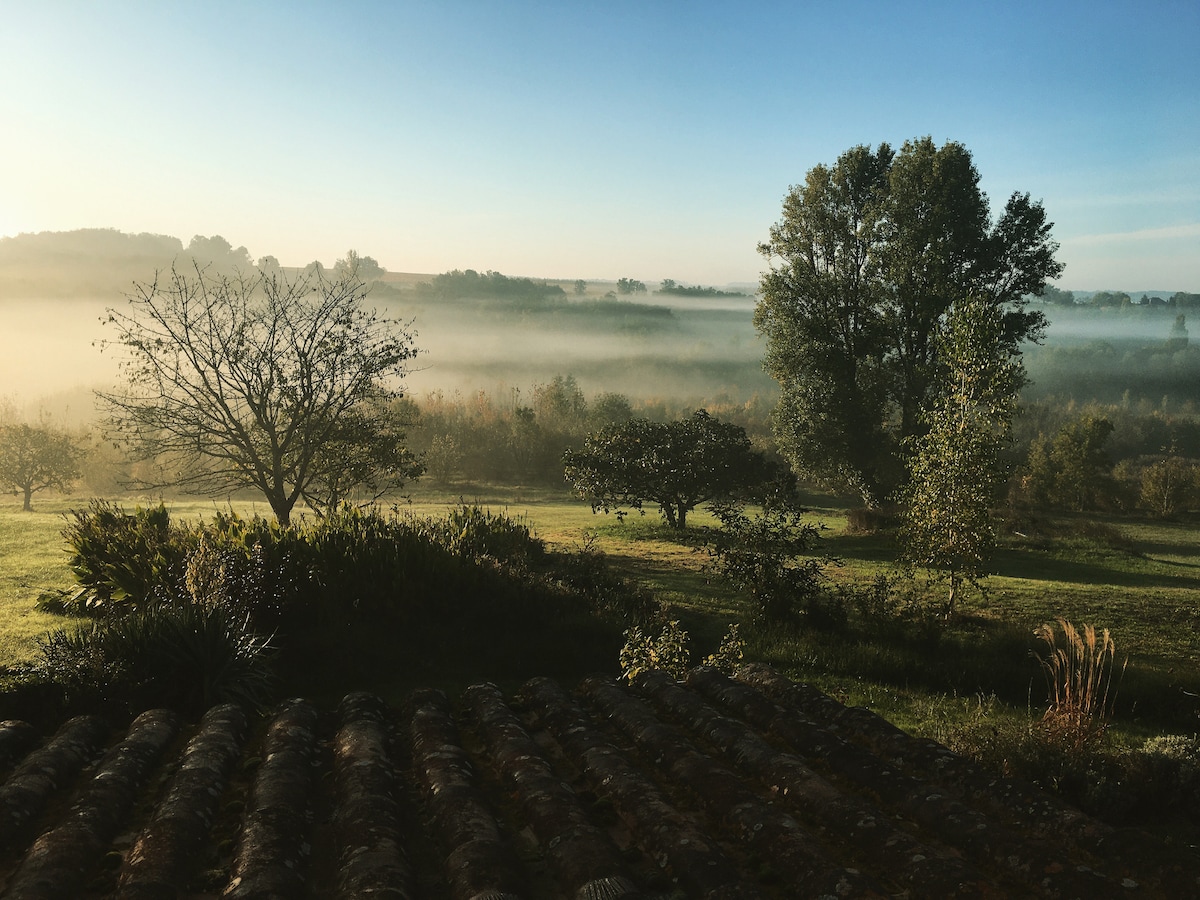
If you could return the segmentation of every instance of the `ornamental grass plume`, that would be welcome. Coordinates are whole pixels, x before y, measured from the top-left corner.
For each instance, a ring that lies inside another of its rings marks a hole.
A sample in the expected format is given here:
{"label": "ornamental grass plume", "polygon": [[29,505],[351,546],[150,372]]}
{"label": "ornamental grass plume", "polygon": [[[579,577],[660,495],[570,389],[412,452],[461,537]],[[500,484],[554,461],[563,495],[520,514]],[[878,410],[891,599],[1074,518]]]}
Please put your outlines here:
{"label": "ornamental grass plume", "polygon": [[1036,636],[1048,645],[1048,655],[1038,657],[1046,677],[1048,689],[1048,707],[1041,723],[1046,735],[1067,749],[1082,750],[1100,740],[1107,730],[1115,702],[1118,683],[1128,664],[1127,658],[1118,670],[1115,664],[1115,644],[1107,628],[1098,634],[1094,625],[1084,625],[1080,631],[1062,617],[1055,619],[1062,632],[1062,644],[1053,624],[1044,624],[1034,631]]}

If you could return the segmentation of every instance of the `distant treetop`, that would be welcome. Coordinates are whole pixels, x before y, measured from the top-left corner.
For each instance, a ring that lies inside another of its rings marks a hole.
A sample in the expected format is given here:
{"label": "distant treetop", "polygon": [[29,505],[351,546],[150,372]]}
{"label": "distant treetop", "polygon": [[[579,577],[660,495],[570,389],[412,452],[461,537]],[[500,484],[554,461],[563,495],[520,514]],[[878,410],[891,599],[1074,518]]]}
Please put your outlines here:
{"label": "distant treetop", "polygon": [[540,300],[565,299],[566,295],[560,286],[543,281],[520,277],[511,278],[498,272],[488,271],[482,274],[472,269],[456,270],[438,275],[430,282],[420,282],[416,288],[418,295],[440,299],[479,299]]}
{"label": "distant treetop", "polygon": [[746,297],[751,296],[743,292],[719,290],[713,287],[695,286],[684,286],[679,284],[672,279],[664,279],[656,293],[690,297]]}

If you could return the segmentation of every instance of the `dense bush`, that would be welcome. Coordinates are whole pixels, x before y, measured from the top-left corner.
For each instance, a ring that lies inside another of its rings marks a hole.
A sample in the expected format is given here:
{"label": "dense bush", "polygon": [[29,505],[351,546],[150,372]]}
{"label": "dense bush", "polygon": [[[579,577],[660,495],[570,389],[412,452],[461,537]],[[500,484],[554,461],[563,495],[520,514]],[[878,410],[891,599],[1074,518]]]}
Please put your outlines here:
{"label": "dense bush", "polygon": [[70,553],[69,565],[78,583],[87,593],[88,605],[100,612],[113,606],[138,607],[151,602],[177,582],[188,557],[197,544],[197,534],[172,523],[164,505],[148,508],[137,507],[133,513],[127,513],[118,506],[103,500],[93,500],[86,510],[74,511],[64,533]]}
{"label": "dense bush", "polygon": [[739,504],[713,504],[712,508],[722,527],[709,530],[706,535],[716,571],[736,588],[748,592],[754,601],[758,617],[768,623],[799,623],[822,630],[835,630],[847,624],[846,609],[837,593],[826,590],[825,559],[810,555],[820,537],[815,525],[802,522],[800,512],[786,509],[765,509],[750,517]]}
{"label": "dense bush", "polygon": [[901,522],[900,512],[894,507],[859,507],[848,510],[846,531],[850,534],[874,534],[896,528]]}
{"label": "dense bush", "polygon": [[172,523],[164,507],[127,513],[111,504],[97,503],[74,515],[66,534],[85,599],[78,605],[98,620],[89,627],[48,636],[32,678],[58,686],[69,701],[123,702],[159,697],[168,705],[187,705],[241,692],[248,700],[269,686],[267,645],[277,648],[276,670],[295,678],[371,676],[371,666],[393,673],[419,669],[443,672],[484,662],[516,666],[585,664],[612,658],[622,626],[656,618],[659,606],[649,596],[613,574],[602,555],[588,547],[576,553],[551,553],[523,522],[473,506],[461,506],[436,519],[343,508],[323,518],[282,527],[271,521],[221,512],[211,521],[187,525]]}
{"label": "dense bush", "polygon": [[253,707],[265,705],[272,697],[276,684],[270,640],[251,631],[244,620],[235,619],[226,608],[189,603],[167,604],[123,612],[106,621],[52,633],[40,641],[40,659],[31,677],[58,686],[68,707],[114,706],[131,714],[155,706],[171,707],[196,714],[219,702],[236,702]]}

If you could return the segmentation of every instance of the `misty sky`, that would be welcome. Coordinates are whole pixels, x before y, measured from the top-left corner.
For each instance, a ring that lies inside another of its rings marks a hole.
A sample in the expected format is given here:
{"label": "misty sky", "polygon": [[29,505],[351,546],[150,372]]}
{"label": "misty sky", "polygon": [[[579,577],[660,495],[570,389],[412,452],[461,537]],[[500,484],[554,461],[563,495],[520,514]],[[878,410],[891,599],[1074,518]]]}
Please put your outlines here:
{"label": "misty sky", "polygon": [[1061,244],[1067,289],[1200,290],[1200,2],[803,2],[472,2],[320,3],[0,1],[0,235],[97,226],[174,235],[215,234],[291,265],[334,260],[352,246],[394,271],[438,272],[457,267],[550,277],[662,279],[718,284],[755,281],[765,265],[757,252],[789,186],[851,146],[923,136],[965,143],[996,209],[1016,189],[1043,199]]}

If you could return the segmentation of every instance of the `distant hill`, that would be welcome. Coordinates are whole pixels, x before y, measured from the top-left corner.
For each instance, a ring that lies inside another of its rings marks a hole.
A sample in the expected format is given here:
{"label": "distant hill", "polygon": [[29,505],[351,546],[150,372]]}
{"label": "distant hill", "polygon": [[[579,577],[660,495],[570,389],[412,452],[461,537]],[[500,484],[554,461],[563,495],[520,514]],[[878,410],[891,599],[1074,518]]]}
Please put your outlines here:
{"label": "distant hill", "polygon": [[221,236],[194,236],[186,247],[178,237],[148,233],[129,234],[113,229],[96,228],[59,232],[26,233],[0,239],[0,295],[7,297],[45,297],[106,296],[129,291],[134,282],[143,282],[173,265],[190,265],[194,261],[221,269],[250,268],[254,263],[245,247],[235,248]]}

